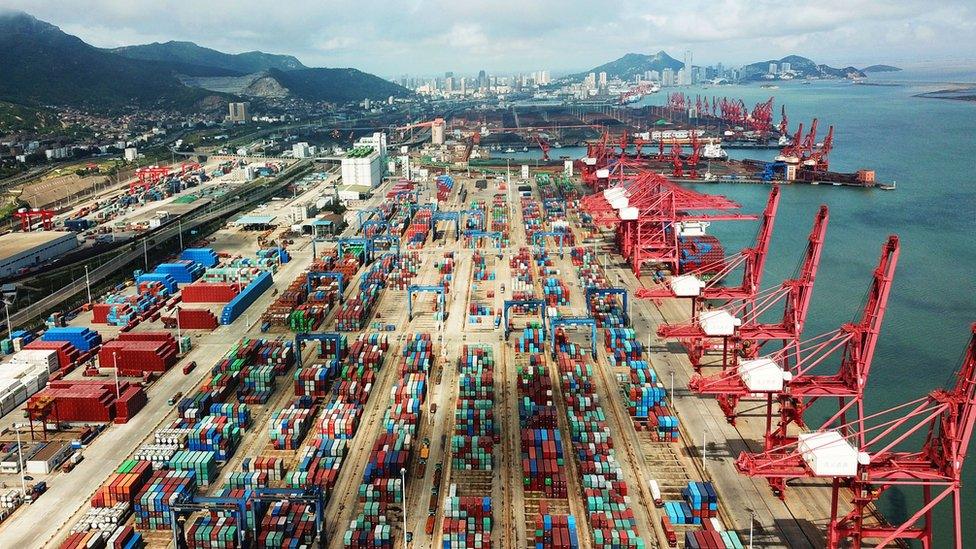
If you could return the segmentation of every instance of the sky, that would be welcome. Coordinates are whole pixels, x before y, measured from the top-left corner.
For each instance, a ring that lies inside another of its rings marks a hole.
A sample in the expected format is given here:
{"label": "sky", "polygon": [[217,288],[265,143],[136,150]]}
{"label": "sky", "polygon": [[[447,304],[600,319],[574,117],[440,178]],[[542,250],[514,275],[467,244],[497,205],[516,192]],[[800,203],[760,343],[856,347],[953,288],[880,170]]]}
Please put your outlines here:
{"label": "sky", "polygon": [[835,66],[863,66],[876,63],[901,64],[976,59],[976,0],[819,0],[813,3],[772,0],[686,0],[667,2],[644,0],[287,0],[275,2],[255,0],[0,0],[0,8],[23,10],[101,48],[180,39],[231,53],[255,50],[294,55],[308,66],[355,67],[387,77],[438,74],[449,70],[464,74],[484,69],[492,73],[525,72],[546,69],[555,73],[586,70],[630,52],[651,53],[663,49],[679,59],[685,49],[693,52],[695,64],[738,65],[796,54]]}

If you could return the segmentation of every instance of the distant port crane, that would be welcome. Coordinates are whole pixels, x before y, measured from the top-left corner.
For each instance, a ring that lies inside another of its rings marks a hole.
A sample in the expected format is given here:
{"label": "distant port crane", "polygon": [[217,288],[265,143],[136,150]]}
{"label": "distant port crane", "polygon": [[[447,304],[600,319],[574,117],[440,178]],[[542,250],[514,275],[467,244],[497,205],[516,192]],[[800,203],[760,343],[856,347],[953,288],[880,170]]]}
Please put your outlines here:
{"label": "distant port crane", "polygon": [[[795,442],[759,453],[741,453],[736,462],[737,470],[749,476],[769,479],[832,478],[831,516],[827,526],[827,548],[834,549],[844,547],[861,548],[866,540],[871,540],[871,546],[884,548],[896,540],[919,540],[924,548],[936,547],[933,541],[933,511],[941,502],[952,499],[953,526],[950,534],[954,549],[963,549],[961,477],[967,451],[976,423],[976,322],[970,328],[970,339],[952,387],[935,390],[925,396],[851,422],[834,424],[831,430],[824,429],[803,435]],[[891,488],[921,487],[922,505],[900,524],[866,524],[871,514],[868,508]],[[852,509],[843,515],[837,505],[849,487]],[[916,450],[904,450],[904,444],[911,439],[924,441]]]}
{"label": "distant port crane", "polygon": [[30,232],[36,228],[34,224],[35,220],[39,220],[44,230],[53,230],[53,220],[56,212],[52,210],[32,208],[21,208],[11,214],[20,221],[21,230],[25,232]]}

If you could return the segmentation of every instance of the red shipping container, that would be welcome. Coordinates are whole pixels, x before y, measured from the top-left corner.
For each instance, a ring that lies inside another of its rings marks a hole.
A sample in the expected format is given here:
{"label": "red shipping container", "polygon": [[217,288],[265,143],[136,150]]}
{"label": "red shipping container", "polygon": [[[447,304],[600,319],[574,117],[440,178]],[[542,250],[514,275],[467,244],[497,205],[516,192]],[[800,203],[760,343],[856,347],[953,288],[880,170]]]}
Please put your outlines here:
{"label": "red shipping container", "polygon": [[184,286],[181,293],[182,301],[186,303],[226,303],[230,301],[240,293],[240,285],[235,283],[217,283],[195,282]]}
{"label": "red shipping container", "polygon": [[70,343],[65,341],[47,341],[35,340],[24,346],[25,349],[40,350],[54,350],[58,352],[59,368],[63,369],[73,364],[79,359],[80,355],[79,351]]}
{"label": "red shipping container", "polygon": [[180,308],[177,314],[180,329],[195,329],[212,330],[218,327],[218,320],[215,314],[208,309],[190,309]]}

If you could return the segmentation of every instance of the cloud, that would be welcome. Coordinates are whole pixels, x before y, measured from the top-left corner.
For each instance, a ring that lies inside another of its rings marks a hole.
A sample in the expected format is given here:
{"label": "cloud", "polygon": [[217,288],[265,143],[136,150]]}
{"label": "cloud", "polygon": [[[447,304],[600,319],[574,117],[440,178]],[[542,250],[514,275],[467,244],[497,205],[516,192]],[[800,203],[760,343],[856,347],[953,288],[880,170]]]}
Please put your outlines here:
{"label": "cloud", "polygon": [[936,4],[926,0],[821,0],[815,3],[785,2],[781,0],[688,0],[666,4],[644,0],[465,0],[325,0],[292,0],[276,3],[259,0],[67,0],[52,2],[30,0],[0,0],[0,8],[22,9],[94,44],[104,47],[169,40],[186,40],[224,51],[235,52],[257,50],[294,55],[311,66],[354,66],[386,76],[448,71],[581,70],[616,58],[628,52],[693,51],[696,62],[738,64],[796,53],[830,64],[889,62],[970,57],[976,43],[976,10],[969,0],[943,0]]}

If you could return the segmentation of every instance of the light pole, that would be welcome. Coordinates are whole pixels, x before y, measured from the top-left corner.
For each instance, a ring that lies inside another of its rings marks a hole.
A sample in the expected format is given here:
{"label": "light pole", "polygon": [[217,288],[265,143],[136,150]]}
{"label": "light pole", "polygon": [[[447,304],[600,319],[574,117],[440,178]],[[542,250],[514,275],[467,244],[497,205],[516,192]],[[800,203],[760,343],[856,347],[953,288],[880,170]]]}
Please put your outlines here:
{"label": "light pole", "polygon": [[404,544],[404,548],[408,547],[407,546],[407,499],[406,482],[405,477],[406,469],[401,466],[400,472],[402,484],[402,496],[403,502],[402,506],[403,510],[403,526]]}
{"label": "light pole", "polygon": [[703,435],[702,458],[702,467],[704,472],[707,453],[707,431],[703,430]]}
{"label": "light pole", "polygon": [[675,406],[674,383],[674,373],[673,369],[670,373],[670,397],[672,408],[676,410]]}
{"label": "light pole", "polygon": [[176,309],[176,323],[177,333],[178,345],[178,349],[180,348],[182,344],[180,342],[182,338],[181,337],[181,327],[179,317],[180,309]]}
{"label": "light pole", "polygon": [[753,549],[753,530],[755,514],[754,512],[750,513],[750,517],[749,540],[749,549]]}
{"label": "light pole", "polygon": [[4,299],[4,307],[6,315],[6,321],[8,333],[8,339],[12,339],[12,331],[10,318],[9,313],[9,303]]}
{"label": "light pole", "polygon": [[113,360],[114,366],[115,382],[117,395],[117,399],[120,399],[120,387],[118,374],[117,353],[113,351]]}
{"label": "light pole", "polygon": [[179,241],[180,250],[182,251],[184,248],[183,238],[182,223],[182,218],[178,219]]}
{"label": "light pole", "polygon": [[84,266],[85,272],[85,276],[87,295],[89,305],[92,303],[92,298],[91,294],[90,285],[89,268],[87,264]]}
{"label": "light pole", "polygon": [[144,247],[144,259],[145,269],[148,273],[148,256],[147,239],[145,238],[143,239]]}
{"label": "light pole", "polygon": [[21,474],[21,479],[23,496],[26,500],[27,495],[25,475],[25,463],[23,459],[20,431],[20,423],[15,423],[14,426],[17,436],[19,469]]}

